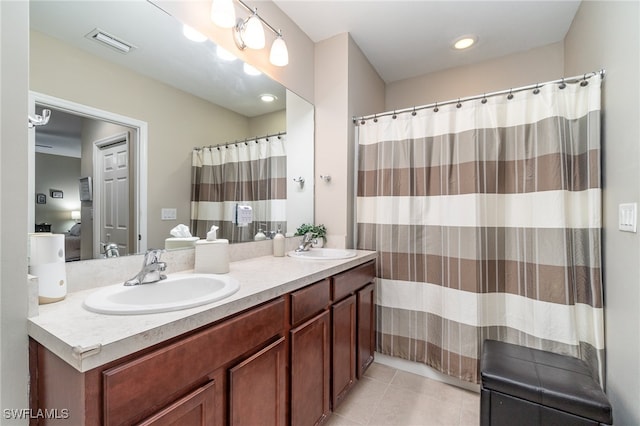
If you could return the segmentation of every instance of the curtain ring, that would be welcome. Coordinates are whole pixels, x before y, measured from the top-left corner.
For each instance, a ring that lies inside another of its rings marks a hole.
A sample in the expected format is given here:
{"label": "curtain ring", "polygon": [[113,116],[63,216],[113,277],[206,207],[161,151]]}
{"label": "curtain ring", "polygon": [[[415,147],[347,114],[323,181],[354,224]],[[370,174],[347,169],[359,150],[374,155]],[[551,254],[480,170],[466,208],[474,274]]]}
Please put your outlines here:
{"label": "curtain ring", "polygon": [[507,97],[508,101],[509,100],[513,99],[514,96],[512,92],[512,90],[511,88]]}
{"label": "curtain ring", "polygon": [[436,113],[439,111],[438,104],[436,101],[433,111]]}
{"label": "curtain ring", "polygon": [[417,112],[416,113],[416,108],[414,107],[412,112],[412,116],[416,116]]}
{"label": "curtain ring", "polygon": [[559,89],[561,90],[566,88],[566,85],[565,80],[563,77],[562,80],[560,84],[559,85]]}
{"label": "curtain ring", "polygon": [[364,125],[366,122],[363,118],[360,123],[362,125]]}
{"label": "curtain ring", "polygon": [[394,111],[392,117],[392,119],[396,119],[397,117],[396,111]]}
{"label": "curtain ring", "polygon": [[536,86],[534,90],[533,89],[533,94],[536,95],[540,93],[539,84],[536,84]]}
{"label": "curtain ring", "polygon": [[487,93],[483,94],[483,97],[481,101],[482,104],[486,104],[487,102],[486,94]]}
{"label": "curtain ring", "polygon": [[458,109],[462,107],[462,104],[460,102],[460,98],[458,98],[458,101],[456,105],[456,109],[457,107]]}
{"label": "curtain ring", "polygon": [[584,87],[588,85],[588,80],[587,82],[586,74],[584,74],[583,79],[580,84],[581,87]]}
{"label": "curtain ring", "polygon": [[376,122],[377,124],[378,120],[377,118],[375,114],[373,120],[375,124]]}

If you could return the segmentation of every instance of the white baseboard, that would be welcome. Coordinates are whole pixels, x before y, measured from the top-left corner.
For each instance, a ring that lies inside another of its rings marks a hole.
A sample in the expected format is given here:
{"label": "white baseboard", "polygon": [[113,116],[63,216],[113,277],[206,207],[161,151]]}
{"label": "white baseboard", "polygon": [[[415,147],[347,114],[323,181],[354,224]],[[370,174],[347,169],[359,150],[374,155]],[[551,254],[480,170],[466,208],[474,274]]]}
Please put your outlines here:
{"label": "white baseboard", "polygon": [[480,391],[480,385],[468,382],[443,374],[424,364],[382,354],[375,352],[375,362],[407,372],[419,375],[471,391],[479,393]]}

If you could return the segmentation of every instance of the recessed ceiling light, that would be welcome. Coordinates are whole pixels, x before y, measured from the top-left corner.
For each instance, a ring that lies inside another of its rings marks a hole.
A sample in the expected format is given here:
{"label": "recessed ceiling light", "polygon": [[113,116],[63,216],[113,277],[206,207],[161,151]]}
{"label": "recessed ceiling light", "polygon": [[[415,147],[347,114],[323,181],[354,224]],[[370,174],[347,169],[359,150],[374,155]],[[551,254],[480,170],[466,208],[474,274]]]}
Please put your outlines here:
{"label": "recessed ceiling light", "polygon": [[188,39],[195,42],[203,42],[207,40],[207,37],[193,28],[185,24],[184,26],[183,24],[183,35]]}
{"label": "recessed ceiling light", "polygon": [[470,47],[476,43],[477,41],[477,37],[468,35],[459,38],[454,41],[453,46],[455,49],[460,50],[466,49]]}
{"label": "recessed ceiling light", "polygon": [[264,102],[269,103],[274,101],[278,98],[274,95],[270,94],[262,94],[260,97],[260,99]]}

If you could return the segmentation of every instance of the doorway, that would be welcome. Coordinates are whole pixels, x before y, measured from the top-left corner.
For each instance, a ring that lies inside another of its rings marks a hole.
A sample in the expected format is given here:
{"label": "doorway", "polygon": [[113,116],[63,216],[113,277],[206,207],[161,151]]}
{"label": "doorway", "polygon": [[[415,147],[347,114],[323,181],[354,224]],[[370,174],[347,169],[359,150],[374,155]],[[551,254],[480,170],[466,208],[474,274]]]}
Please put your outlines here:
{"label": "doorway", "polygon": [[[72,183],[67,183],[68,190],[62,192],[65,199],[64,207],[56,215],[61,219],[67,219],[66,223],[60,221],[49,230],[55,233],[64,233],[70,260],[81,260],[103,257],[102,243],[105,236],[100,233],[114,225],[114,230],[106,233],[111,242],[116,242],[123,255],[144,252],[146,248],[146,170],[147,123],[142,121],[30,91],[30,114],[45,108],[52,110],[50,123],[55,123],[56,118],[74,122],[82,130],[75,130],[76,146],[75,150],[80,172],[70,172],[75,175]],[[64,134],[70,130],[55,129],[55,125],[47,130],[48,124],[29,134],[29,188],[32,195],[29,206],[30,233],[37,229],[37,224],[41,223],[42,202],[44,193],[42,182],[36,182],[36,176],[41,173],[43,150],[52,150],[53,142],[37,143],[36,138],[41,141],[40,134],[51,133]],[[91,197],[81,197],[80,178],[92,183]],[[117,179],[105,185],[104,176]],[[79,247],[74,252],[73,239],[79,240]],[[111,166],[116,166],[117,171],[108,171]],[[50,179],[44,186],[54,186]],[[48,158],[61,158],[50,154]]]}

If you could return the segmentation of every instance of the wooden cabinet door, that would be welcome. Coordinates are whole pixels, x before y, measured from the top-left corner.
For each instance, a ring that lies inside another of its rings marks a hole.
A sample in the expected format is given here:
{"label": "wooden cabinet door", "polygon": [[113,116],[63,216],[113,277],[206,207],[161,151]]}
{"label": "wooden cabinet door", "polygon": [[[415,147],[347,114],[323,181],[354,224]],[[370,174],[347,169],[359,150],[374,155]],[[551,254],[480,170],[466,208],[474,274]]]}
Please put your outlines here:
{"label": "wooden cabinet door", "polygon": [[323,421],[330,414],[330,311],[325,311],[322,313],[296,328],[291,330],[290,342],[291,348],[291,424],[297,426],[315,425]]}
{"label": "wooden cabinet door", "polygon": [[286,347],[284,337],[280,339],[229,370],[230,393],[229,399],[230,403],[229,414],[230,424],[234,426],[243,425],[252,426],[256,425],[267,426],[285,425],[287,416],[286,409]]}
{"label": "wooden cabinet door", "polygon": [[215,382],[211,381],[193,392],[180,399],[154,415],[139,423],[139,426],[210,426],[214,425],[215,403]]}
{"label": "wooden cabinet door", "polygon": [[334,410],[346,395],[348,390],[352,387],[356,380],[356,337],[357,333],[356,312],[356,295],[352,295],[347,298],[333,305],[331,309],[332,311],[332,406]]}
{"label": "wooden cabinet door", "polygon": [[358,335],[357,354],[358,365],[357,370],[358,378],[362,377],[365,371],[373,361],[375,349],[375,307],[374,284],[371,283],[357,292],[358,301],[357,306]]}

